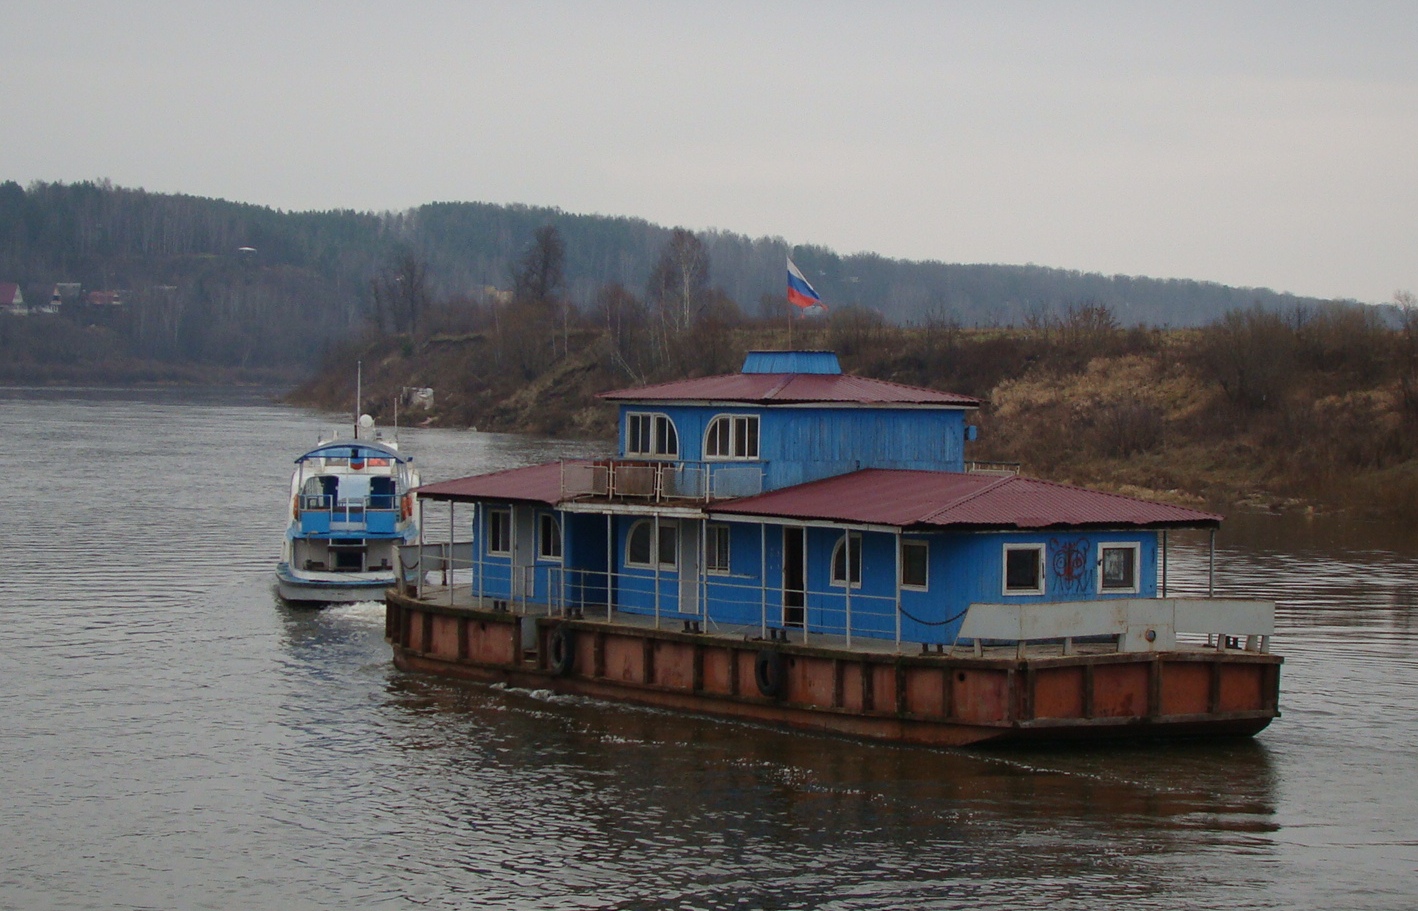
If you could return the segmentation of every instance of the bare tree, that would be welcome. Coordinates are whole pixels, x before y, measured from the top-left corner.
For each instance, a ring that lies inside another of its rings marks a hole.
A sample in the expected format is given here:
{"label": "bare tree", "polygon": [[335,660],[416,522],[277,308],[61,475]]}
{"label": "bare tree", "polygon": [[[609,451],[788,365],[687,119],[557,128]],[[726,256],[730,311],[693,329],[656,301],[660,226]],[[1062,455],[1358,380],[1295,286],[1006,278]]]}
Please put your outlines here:
{"label": "bare tree", "polygon": [[423,314],[427,310],[429,298],[426,277],[426,264],[417,258],[412,251],[405,249],[396,253],[392,262],[371,279],[375,323],[382,329],[391,330],[397,333],[416,332]]}
{"label": "bare tree", "polygon": [[648,298],[666,329],[672,333],[684,331],[692,325],[705,303],[709,284],[710,260],[706,247],[692,232],[683,228],[675,228],[661,253],[650,278]]}
{"label": "bare tree", "polygon": [[533,242],[524,252],[513,272],[513,289],[515,302],[551,305],[556,302],[564,281],[565,244],[558,229],[553,225],[545,225],[535,231]]}

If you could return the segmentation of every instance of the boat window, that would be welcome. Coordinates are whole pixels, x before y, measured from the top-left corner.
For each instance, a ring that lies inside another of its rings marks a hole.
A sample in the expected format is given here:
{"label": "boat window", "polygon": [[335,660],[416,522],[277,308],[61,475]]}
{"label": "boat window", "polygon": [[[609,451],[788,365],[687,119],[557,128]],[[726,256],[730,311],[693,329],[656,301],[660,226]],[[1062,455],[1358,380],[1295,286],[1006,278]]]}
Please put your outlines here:
{"label": "boat window", "polygon": [[657,556],[659,568],[674,569],[677,565],[678,539],[678,527],[676,523],[662,521],[659,526],[658,540],[655,534],[655,523],[649,519],[636,521],[631,527],[627,539],[626,562],[629,566],[652,568],[657,564],[652,562],[652,554]]}
{"label": "boat window", "polygon": [[1138,564],[1139,548],[1137,544],[1100,545],[1100,565],[1099,584],[1101,592],[1121,592],[1134,593],[1138,591]]}
{"label": "boat window", "polygon": [[848,574],[847,546],[850,542],[850,568],[851,586],[858,589],[861,585],[862,557],[862,536],[858,533],[850,533],[849,538],[837,540],[832,557],[831,585],[844,587]]}
{"label": "boat window", "polygon": [[677,564],[678,542],[678,525],[672,522],[668,523],[662,521],[659,526],[658,551],[660,566],[667,568],[674,568]]}
{"label": "boat window", "polygon": [[488,554],[505,555],[511,555],[511,511],[507,509],[490,509],[487,513],[487,550]]}
{"label": "boat window", "polygon": [[706,568],[709,573],[728,574],[730,570],[730,529],[728,525],[718,524],[711,524],[707,526],[706,557]]}
{"label": "boat window", "polygon": [[677,430],[668,415],[651,413],[629,413],[626,417],[626,441],[625,450],[627,455],[668,456],[677,456],[679,451]]}
{"label": "boat window", "polygon": [[1005,594],[1042,594],[1044,590],[1043,567],[1044,545],[1034,545],[1004,545],[1004,577],[1003,586]]}
{"label": "boat window", "polygon": [[538,541],[538,556],[543,559],[558,560],[562,559],[562,543],[560,523],[556,515],[549,513],[540,513],[538,521],[539,528]]}
{"label": "boat window", "polygon": [[928,588],[928,577],[929,551],[927,542],[902,540],[901,545],[901,583],[903,588],[907,588],[924,590]]}
{"label": "boat window", "polygon": [[706,432],[704,451],[706,459],[759,459],[759,419],[757,415],[719,415],[712,420]]}

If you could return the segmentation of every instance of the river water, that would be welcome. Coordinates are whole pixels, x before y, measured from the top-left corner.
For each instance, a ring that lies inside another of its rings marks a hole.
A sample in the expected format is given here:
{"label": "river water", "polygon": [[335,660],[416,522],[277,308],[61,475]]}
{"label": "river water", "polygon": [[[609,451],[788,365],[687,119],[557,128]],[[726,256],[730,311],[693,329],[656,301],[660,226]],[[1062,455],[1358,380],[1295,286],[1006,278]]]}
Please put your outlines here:
{"label": "river water", "polygon": [[[377,603],[294,611],[273,597],[291,459],[344,418],[277,406],[261,391],[0,390],[0,473],[6,487],[0,531],[0,909],[347,908],[1069,909],[1126,908],[1407,909],[1418,905],[1418,628],[1418,540],[1389,528],[1323,519],[1237,517],[1218,536],[1217,593],[1278,599],[1283,717],[1252,741],[1091,748],[955,751],[875,745],[404,674],[393,669]],[[467,432],[409,429],[400,434],[428,481],[584,453],[587,446]],[[1172,536],[1172,593],[1205,591],[1205,540]]]}

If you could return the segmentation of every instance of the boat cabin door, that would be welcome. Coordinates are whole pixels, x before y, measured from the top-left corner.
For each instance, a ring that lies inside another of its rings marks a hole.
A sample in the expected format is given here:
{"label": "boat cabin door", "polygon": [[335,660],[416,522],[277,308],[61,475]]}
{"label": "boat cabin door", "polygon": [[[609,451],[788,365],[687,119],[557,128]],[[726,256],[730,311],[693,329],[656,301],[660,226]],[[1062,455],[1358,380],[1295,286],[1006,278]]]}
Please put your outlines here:
{"label": "boat cabin door", "polygon": [[513,505],[512,514],[511,595],[513,601],[524,602],[536,599],[535,579],[532,574],[535,565],[536,543],[536,520],[534,508],[530,503]]}
{"label": "boat cabin door", "polygon": [[699,599],[700,577],[700,541],[701,523],[690,521],[684,521],[679,524],[679,540],[680,552],[678,556],[679,574],[679,586],[678,611],[685,615],[696,615],[700,614]]}
{"label": "boat cabin door", "polygon": [[783,576],[782,584],[783,598],[783,623],[785,627],[803,625],[805,609],[805,536],[803,527],[784,526],[783,531],[783,554],[782,558]]}

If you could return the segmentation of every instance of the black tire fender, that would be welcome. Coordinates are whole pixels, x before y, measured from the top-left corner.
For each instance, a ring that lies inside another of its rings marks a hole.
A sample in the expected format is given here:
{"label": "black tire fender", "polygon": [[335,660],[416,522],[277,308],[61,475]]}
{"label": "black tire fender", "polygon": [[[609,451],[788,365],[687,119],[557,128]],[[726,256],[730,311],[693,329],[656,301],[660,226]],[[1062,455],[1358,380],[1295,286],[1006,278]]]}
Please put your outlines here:
{"label": "black tire fender", "polygon": [[755,682],[760,693],[767,698],[779,698],[785,689],[786,677],[786,666],[783,654],[775,649],[763,649],[757,652],[755,663]]}
{"label": "black tire fender", "polygon": [[575,631],[563,623],[557,625],[552,629],[548,639],[548,658],[551,669],[559,676],[566,676],[574,670],[576,654],[575,649]]}

